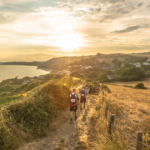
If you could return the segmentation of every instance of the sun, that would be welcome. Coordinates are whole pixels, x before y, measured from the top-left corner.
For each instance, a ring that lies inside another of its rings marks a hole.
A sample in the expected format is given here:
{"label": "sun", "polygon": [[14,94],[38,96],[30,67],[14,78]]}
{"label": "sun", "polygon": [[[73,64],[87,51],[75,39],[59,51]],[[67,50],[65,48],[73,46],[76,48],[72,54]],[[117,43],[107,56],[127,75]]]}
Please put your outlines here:
{"label": "sun", "polygon": [[79,49],[82,45],[82,39],[78,34],[68,33],[64,33],[60,35],[58,41],[58,45],[64,49],[64,50],[69,51],[73,51],[75,49]]}

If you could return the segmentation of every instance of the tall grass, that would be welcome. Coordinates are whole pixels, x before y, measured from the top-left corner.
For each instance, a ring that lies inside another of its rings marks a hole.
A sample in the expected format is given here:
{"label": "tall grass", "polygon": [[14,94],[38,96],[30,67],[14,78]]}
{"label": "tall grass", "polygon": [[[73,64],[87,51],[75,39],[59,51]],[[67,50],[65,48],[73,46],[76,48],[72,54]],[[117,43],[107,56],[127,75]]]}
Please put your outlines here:
{"label": "tall grass", "polygon": [[36,138],[47,135],[47,131],[50,127],[51,123],[56,117],[61,110],[67,107],[69,102],[68,100],[68,96],[70,92],[70,90],[66,87],[51,83],[47,83],[36,91],[32,93],[29,97],[23,100],[19,101],[15,101],[9,104],[2,106],[0,110],[0,149],[3,150],[13,150],[15,149],[21,144],[25,141],[28,141],[34,138]]}
{"label": "tall grass", "polygon": [[[90,141],[94,141],[93,142],[95,149],[109,150],[120,149],[134,149],[136,148],[136,144],[135,140],[132,140],[137,138],[137,131],[142,131],[143,133],[143,143],[150,145],[150,108],[149,99],[148,94],[149,96],[149,91],[147,90],[141,90],[126,88],[127,87],[109,85],[108,87],[111,91],[113,93],[105,93],[105,100],[103,103],[102,99],[102,95],[100,95],[100,100],[99,105],[101,106],[100,110],[96,112],[94,119],[91,123],[95,122],[91,128],[92,132],[93,132],[94,136],[90,136]],[[108,132],[108,128],[110,116],[111,114],[115,114],[115,129],[117,137],[117,141],[116,143],[116,138],[114,134],[111,135],[113,136],[109,136]],[[106,105],[108,109],[108,118],[106,121],[105,114],[105,109]],[[143,150],[147,150],[150,148],[146,148],[143,144]]]}

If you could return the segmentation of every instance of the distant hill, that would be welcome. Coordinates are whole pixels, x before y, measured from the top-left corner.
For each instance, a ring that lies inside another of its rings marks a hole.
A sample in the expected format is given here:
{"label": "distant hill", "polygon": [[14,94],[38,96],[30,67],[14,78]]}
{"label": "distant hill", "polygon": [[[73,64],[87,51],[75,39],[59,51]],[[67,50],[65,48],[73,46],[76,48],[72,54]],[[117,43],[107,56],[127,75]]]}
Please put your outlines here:
{"label": "distant hill", "polygon": [[56,70],[63,69],[66,65],[70,65],[72,63],[76,61],[79,61],[83,58],[87,58],[89,57],[81,56],[79,57],[66,57],[54,58],[44,62],[42,64],[38,65],[39,68],[51,70]]}
{"label": "distant hill", "polygon": [[22,65],[33,66],[37,66],[41,64],[42,63],[44,62],[33,61],[35,62],[11,62],[1,63],[1,65]]}
{"label": "distant hill", "polygon": [[120,61],[125,62],[123,61],[131,62],[131,60],[135,60],[132,62],[140,61],[137,58],[147,57],[150,58],[150,52],[146,52],[142,53],[122,54],[124,53],[107,54],[97,53],[96,55],[84,56],[80,56],[74,57],[76,56],[68,57],[63,57],[53,58],[49,60],[41,62],[36,61],[32,62],[10,62],[2,63],[2,65],[24,65],[35,66],[39,66],[37,67],[41,69],[52,70],[58,70],[65,69],[65,67],[70,65],[70,64],[75,62],[76,61],[80,62],[81,59],[91,58],[93,62],[103,62],[103,61],[111,65],[112,65],[112,60],[114,59],[118,59]]}

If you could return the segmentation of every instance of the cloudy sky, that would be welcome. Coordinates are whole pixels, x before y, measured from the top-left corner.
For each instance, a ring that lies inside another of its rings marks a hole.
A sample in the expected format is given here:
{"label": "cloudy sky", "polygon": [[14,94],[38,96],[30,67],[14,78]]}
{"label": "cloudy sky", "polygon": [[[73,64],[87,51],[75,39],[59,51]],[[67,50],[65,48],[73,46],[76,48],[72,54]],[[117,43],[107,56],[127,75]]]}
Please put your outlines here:
{"label": "cloudy sky", "polygon": [[22,61],[47,60],[53,57],[77,55],[92,55],[98,53],[124,53],[141,52],[150,51],[150,0],[12,0],[0,0],[0,62],[9,61]]}

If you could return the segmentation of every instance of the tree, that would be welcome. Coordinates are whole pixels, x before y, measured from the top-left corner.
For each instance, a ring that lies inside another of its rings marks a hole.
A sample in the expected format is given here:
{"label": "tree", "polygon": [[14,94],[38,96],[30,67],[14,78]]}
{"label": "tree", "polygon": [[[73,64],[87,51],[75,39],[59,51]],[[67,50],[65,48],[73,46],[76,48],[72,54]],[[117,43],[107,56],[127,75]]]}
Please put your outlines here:
{"label": "tree", "polygon": [[87,76],[89,78],[97,78],[98,77],[98,73],[93,71],[94,72],[90,72]]}
{"label": "tree", "polygon": [[121,61],[117,61],[115,64],[117,67],[121,67],[122,62]]}
{"label": "tree", "polygon": [[112,63],[115,65],[117,63],[118,59],[116,59],[116,58],[112,60]]}
{"label": "tree", "polygon": [[126,62],[124,65],[125,68],[129,68],[134,67],[134,65],[130,63]]}
{"label": "tree", "polygon": [[99,78],[100,80],[105,81],[107,80],[107,74],[106,73],[102,73]]}
{"label": "tree", "polygon": [[132,68],[127,68],[123,69],[120,73],[120,76],[124,77],[125,76],[130,76],[128,77],[134,76],[139,80],[140,80],[146,77],[146,76],[144,72],[141,68],[131,67]]}
{"label": "tree", "polygon": [[88,65],[92,66],[95,65],[94,61],[93,60],[89,58],[85,59],[84,58],[80,60],[79,63],[81,65]]}

